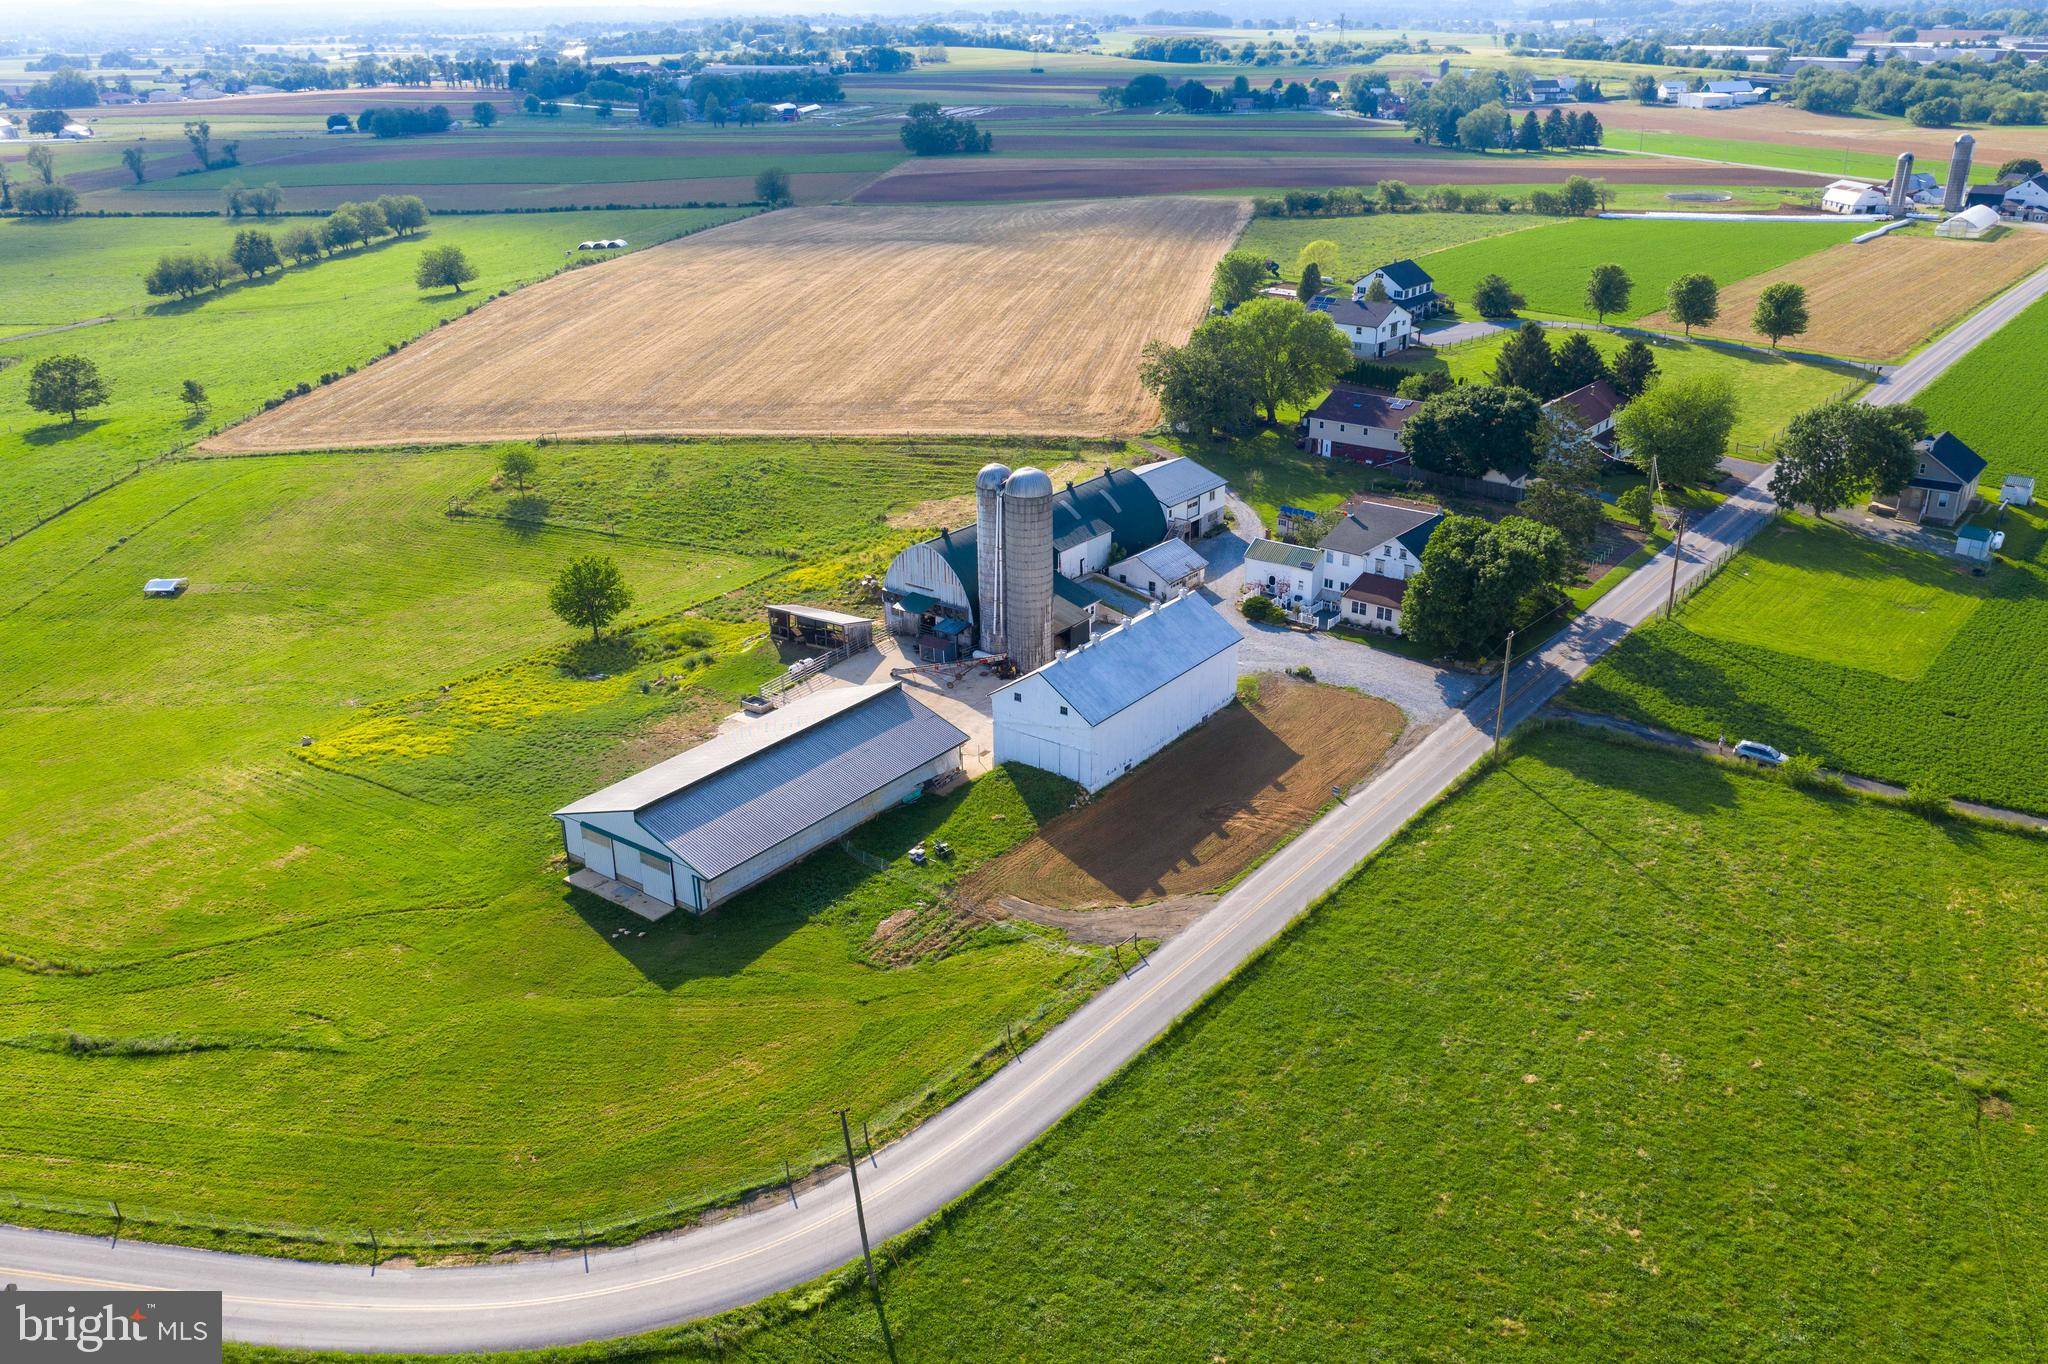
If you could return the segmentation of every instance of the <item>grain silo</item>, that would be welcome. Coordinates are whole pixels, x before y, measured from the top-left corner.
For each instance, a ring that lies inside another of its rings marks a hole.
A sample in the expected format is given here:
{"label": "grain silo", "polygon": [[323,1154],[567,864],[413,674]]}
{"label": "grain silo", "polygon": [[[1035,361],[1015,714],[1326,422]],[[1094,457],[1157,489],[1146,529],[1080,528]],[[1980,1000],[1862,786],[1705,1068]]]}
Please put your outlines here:
{"label": "grain silo", "polygon": [[1002,626],[1006,653],[1021,671],[1030,672],[1050,661],[1052,654],[1052,606],[1054,573],[1053,526],[1053,484],[1047,473],[1029,466],[1013,473],[1003,485],[1001,496],[1002,546]]}
{"label": "grain silo", "polygon": [[1963,133],[1955,139],[1944,188],[1944,211],[1951,214],[1961,211],[1967,192],[1975,139],[1970,133]]}
{"label": "grain silo", "polygon": [[1005,653],[1003,547],[1003,488],[1011,473],[1006,465],[992,462],[982,469],[976,479],[977,535],[977,593],[979,608],[977,627],[977,647],[984,652],[997,655]]}
{"label": "grain silo", "polygon": [[1914,156],[1910,150],[1898,154],[1889,195],[1889,214],[1898,218],[1907,214]]}

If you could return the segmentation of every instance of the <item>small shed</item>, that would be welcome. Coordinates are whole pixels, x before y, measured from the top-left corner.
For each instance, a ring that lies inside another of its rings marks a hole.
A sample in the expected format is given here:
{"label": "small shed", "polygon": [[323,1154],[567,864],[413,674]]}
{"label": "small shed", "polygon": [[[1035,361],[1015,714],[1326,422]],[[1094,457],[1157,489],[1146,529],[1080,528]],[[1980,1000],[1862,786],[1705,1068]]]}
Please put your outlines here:
{"label": "small shed", "polygon": [[2000,494],[2000,500],[2003,504],[2013,506],[2026,506],[2032,503],[2035,490],[2035,477],[2026,475],[2008,474],[2003,476]]}
{"label": "small shed", "polygon": [[1940,223],[1935,230],[1938,236],[1972,239],[1980,238],[1999,226],[2001,220],[1996,211],[1985,205],[1977,205],[1965,209]]}
{"label": "small shed", "polygon": [[182,594],[188,584],[188,579],[183,577],[162,577],[146,580],[143,590],[145,597],[162,598],[174,598]]}
{"label": "small shed", "polygon": [[1958,528],[1955,552],[1960,557],[1987,562],[2004,543],[2004,534],[1982,526],[1966,525]]}
{"label": "small shed", "polygon": [[1107,573],[1118,582],[1143,593],[1154,600],[1165,600],[1203,584],[1207,562],[1182,540],[1169,539],[1111,565]]}
{"label": "small shed", "polygon": [[872,647],[873,621],[863,616],[817,607],[794,604],[771,604],[767,608],[771,637],[778,642],[791,642],[824,649],[848,648],[853,653]]}

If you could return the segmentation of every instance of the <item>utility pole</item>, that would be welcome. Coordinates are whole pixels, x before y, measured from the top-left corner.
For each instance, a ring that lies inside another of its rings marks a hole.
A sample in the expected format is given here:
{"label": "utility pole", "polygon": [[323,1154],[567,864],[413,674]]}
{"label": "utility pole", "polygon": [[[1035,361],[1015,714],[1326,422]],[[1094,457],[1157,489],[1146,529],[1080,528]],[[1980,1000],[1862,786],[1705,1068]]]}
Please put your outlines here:
{"label": "utility pole", "polygon": [[1675,593],[1678,582],[1679,568],[1683,560],[1683,540],[1686,524],[1685,512],[1681,509],[1676,526],[1676,537],[1674,541],[1674,552],[1672,573],[1667,603],[1667,621],[1671,618],[1675,610]]}
{"label": "utility pole", "polygon": [[1508,680],[1512,665],[1512,650],[1515,631],[1511,628],[1507,636],[1501,674],[1495,733],[1493,737],[1492,758],[1498,760],[1504,724],[1505,703],[1507,698]]}
{"label": "utility pole", "polygon": [[848,1110],[842,1109],[837,1112],[841,1122],[848,1167],[867,1276],[881,1329],[886,1350],[892,1363],[897,1360],[879,1288],[879,1282],[873,1263],[857,1172],[857,1161],[851,1140]]}

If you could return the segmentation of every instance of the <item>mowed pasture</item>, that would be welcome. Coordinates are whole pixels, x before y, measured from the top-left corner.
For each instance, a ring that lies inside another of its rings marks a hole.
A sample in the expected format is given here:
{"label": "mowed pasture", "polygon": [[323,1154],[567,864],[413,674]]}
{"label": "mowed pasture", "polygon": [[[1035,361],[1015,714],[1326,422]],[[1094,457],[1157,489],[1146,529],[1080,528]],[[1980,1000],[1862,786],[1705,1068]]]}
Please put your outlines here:
{"label": "mowed pasture", "polygon": [[1205,311],[1210,264],[1233,241],[1247,210],[1230,201],[1159,200],[996,208],[886,209],[835,207],[790,210],[563,276],[493,304],[359,373],[220,434],[207,448],[236,452],[518,438],[647,434],[1105,434],[1143,429],[1156,409],[1137,381],[1138,358],[1146,342],[1182,340]]}
{"label": "mowed pasture", "polygon": [[2004,473],[2034,474],[2048,490],[2048,383],[2043,383],[2042,358],[2048,355],[2048,300],[2037,301],[2001,330],[1972,349],[1921,394],[1915,403],[1927,412],[1934,427],[1953,431],[1989,460],[1985,481],[1994,488]]}
{"label": "mowed pasture", "polygon": [[[2048,233],[2008,228],[1985,240],[1969,241],[1896,233],[1865,244],[1843,243],[1725,287],[1720,293],[1720,319],[1709,327],[1694,328],[1694,334],[1753,343],[1759,339],[1748,324],[1763,289],[1787,281],[1804,287],[1812,321],[1807,331],[1786,344],[1822,353],[1876,361],[1901,359],[1963,319],[1989,298],[2048,263]],[[1677,330],[1667,314],[1659,311],[1642,319],[1645,326]]]}
{"label": "mowed pasture", "polygon": [[[2028,1357],[2048,1240],[2048,1140],[2043,1125],[2048,868],[2040,840],[1797,791],[1758,774],[1555,730],[1527,736],[1505,762],[1423,816],[1360,872],[1039,1141],[912,1239],[876,1249],[889,1325],[902,1360],[1093,1360],[1166,1361],[1490,1360],[2009,1359]],[[884,1358],[874,1309],[856,1269],[823,1304],[762,1330],[737,1317],[706,1324],[674,1358],[768,1361]]]}
{"label": "mowed pasture", "polygon": [[1585,301],[1586,281],[1596,265],[1620,263],[1634,282],[1628,307],[1607,320],[1627,321],[1662,308],[1670,282],[1681,275],[1704,271],[1724,286],[1770,270],[1842,242],[1866,226],[1763,219],[1755,222],[1590,218],[1560,222],[1495,240],[1482,240],[1432,253],[1418,261],[1435,279],[1437,288],[1469,314],[1476,285],[1486,274],[1501,274],[1527,299],[1527,313],[1538,316],[1593,319]]}
{"label": "mowed pasture", "polygon": [[[1735,161],[1742,158],[1741,142],[1775,144],[1778,150],[1828,154],[1810,164],[1810,169],[1831,174],[1843,174],[1842,154],[1849,153],[1852,174],[1871,166],[1879,176],[1888,175],[1894,158],[1902,151],[1914,152],[1919,168],[1943,179],[1956,136],[1967,130],[1975,141],[1972,182],[1991,181],[2000,162],[2011,157],[2042,155],[2043,133],[2038,127],[1988,125],[1946,129],[1918,127],[1901,118],[1863,114],[1840,116],[1811,113],[1784,102],[1724,110],[1695,110],[1617,100],[1600,105],[1597,113],[1608,132],[1607,146],[1624,152],[1635,148],[1637,130],[1673,138],[1672,151],[1682,151],[1685,141],[1723,142],[1727,149],[1717,153]],[[1646,150],[1656,150],[1661,145],[1654,136],[1643,143]],[[1710,154],[1696,150],[1682,154]]]}
{"label": "mowed pasture", "polygon": [[2048,522],[2037,508],[2010,510],[2001,523],[2008,536],[2004,557],[1983,580],[1969,575],[1961,561],[1878,542],[1831,524],[1789,520],[1767,530],[1675,614],[1636,633],[1593,669],[1572,694],[1573,704],[1700,736],[1758,739],[1846,771],[2010,807],[2048,813],[2048,599]]}

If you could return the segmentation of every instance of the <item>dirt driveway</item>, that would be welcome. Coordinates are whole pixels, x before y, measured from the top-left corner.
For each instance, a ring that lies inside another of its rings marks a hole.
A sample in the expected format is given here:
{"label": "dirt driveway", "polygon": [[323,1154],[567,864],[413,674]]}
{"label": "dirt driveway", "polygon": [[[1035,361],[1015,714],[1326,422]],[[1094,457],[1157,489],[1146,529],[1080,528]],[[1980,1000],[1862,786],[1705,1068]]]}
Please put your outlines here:
{"label": "dirt driveway", "polygon": [[1215,890],[1249,868],[1312,820],[1338,787],[1348,790],[1374,770],[1402,729],[1401,712],[1387,701],[1346,690],[1267,675],[1256,704],[1231,706],[1089,802],[1052,820],[1033,838],[966,879],[960,897],[968,905],[993,905],[1008,895],[1053,908],[1076,909],[1139,903]]}

